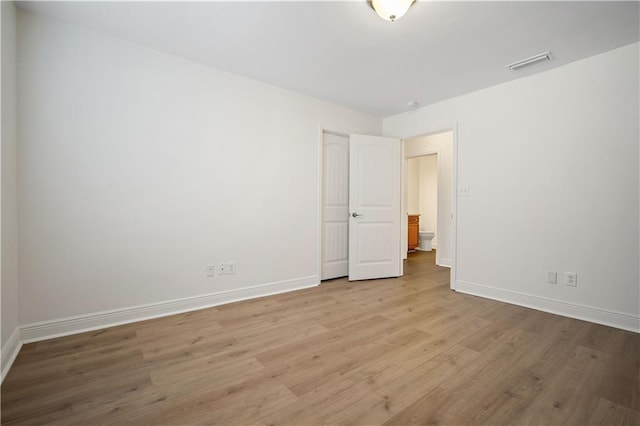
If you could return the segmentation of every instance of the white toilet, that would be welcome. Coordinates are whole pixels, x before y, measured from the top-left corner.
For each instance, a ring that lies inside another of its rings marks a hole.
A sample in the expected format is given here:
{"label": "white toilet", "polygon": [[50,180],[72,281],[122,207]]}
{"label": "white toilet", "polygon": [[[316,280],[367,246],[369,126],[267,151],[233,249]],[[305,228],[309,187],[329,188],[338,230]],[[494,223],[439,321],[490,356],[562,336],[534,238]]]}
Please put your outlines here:
{"label": "white toilet", "polygon": [[431,251],[432,247],[431,242],[434,237],[435,234],[433,232],[419,231],[419,245],[416,250],[425,251]]}

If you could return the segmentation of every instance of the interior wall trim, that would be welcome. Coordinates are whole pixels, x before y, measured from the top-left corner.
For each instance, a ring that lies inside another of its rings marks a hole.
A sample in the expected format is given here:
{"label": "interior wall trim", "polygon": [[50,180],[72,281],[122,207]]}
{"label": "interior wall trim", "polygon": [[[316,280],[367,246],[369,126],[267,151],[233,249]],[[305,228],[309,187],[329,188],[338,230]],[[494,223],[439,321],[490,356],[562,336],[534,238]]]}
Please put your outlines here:
{"label": "interior wall trim", "polygon": [[12,333],[4,346],[2,346],[1,353],[1,371],[0,384],[3,382],[6,376],[14,362],[22,346],[20,327],[16,327]]}
{"label": "interior wall trim", "polygon": [[640,333],[640,317],[630,314],[573,303],[502,289],[466,281],[458,280],[456,284],[456,291],[468,294],[517,305],[563,316],[600,324],[638,333]]}
{"label": "interior wall trim", "polygon": [[440,262],[436,264],[439,266],[451,268],[452,266],[452,259],[450,258],[446,258],[442,257],[444,258],[440,258]]}
{"label": "interior wall trim", "polygon": [[288,292],[317,286],[321,282],[317,275],[247,287],[197,296],[100,312],[47,321],[24,325],[20,327],[21,344],[34,342],[59,337],[161,317],[202,309],[235,302]]}

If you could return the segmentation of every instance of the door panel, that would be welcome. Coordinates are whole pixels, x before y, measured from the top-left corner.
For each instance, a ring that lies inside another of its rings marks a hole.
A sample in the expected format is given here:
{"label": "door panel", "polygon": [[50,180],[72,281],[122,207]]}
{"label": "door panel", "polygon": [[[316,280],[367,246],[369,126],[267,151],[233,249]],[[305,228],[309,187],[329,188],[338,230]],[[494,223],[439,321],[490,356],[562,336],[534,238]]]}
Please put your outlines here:
{"label": "door panel", "polygon": [[400,244],[401,237],[400,222],[401,176],[401,145],[399,139],[362,135],[351,135],[350,140],[349,163],[349,238],[349,280],[357,280],[401,276]]}
{"label": "door panel", "polygon": [[349,187],[348,183],[349,175],[349,138],[325,133],[323,137],[323,182],[322,235],[321,248],[322,246],[321,275],[322,280],[346,276],[348,275],[348,229],[349,221],[348,217]]}
{"label": "door panel", "polygon": [[[357,170],[358,194],[358,201],[361,207],[382,208],[390,207],[392,202],[393,190],[393,166],[389,160],[389,149],[387,146],[370,143],[358,147],[358,156],[355,158],[358,163]],[[379,177],[379,179],[371,179],[375,176]]]}

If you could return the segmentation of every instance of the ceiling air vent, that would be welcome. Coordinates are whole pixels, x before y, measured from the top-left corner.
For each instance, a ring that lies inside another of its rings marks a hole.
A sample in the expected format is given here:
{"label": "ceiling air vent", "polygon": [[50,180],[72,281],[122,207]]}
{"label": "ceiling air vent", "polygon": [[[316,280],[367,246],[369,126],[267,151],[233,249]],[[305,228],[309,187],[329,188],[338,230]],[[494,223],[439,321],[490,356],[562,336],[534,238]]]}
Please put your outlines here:
{"label": "ceiling air vent", "polygon": [[506,66],[507,67],[514,71],[526,66],[534,64],[543,61],[547,61],[553,58],[550,51],[546,51],[530,57],[512,63]]}

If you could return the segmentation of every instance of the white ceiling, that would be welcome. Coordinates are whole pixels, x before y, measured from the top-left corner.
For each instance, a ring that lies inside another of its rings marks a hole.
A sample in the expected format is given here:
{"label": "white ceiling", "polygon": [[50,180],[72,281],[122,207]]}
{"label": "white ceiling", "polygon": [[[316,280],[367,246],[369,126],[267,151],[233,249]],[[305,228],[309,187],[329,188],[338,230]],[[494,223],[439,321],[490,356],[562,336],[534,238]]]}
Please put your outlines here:
{"label": "white ceiling", "polygon": [[[361,1],[156,2],[18,2],[19,8],[53,16],[218,68],[379,116],[387,116],[406,111],[408,102],[413,100],[425,105],[541,71],[635,42],[640,39],[639,2],[448,2],[418,1],[402,19],[392,23],[378,18],[366,2]],[[550,49],[555,60],[515,72],[505,68],[506,64]]]}

